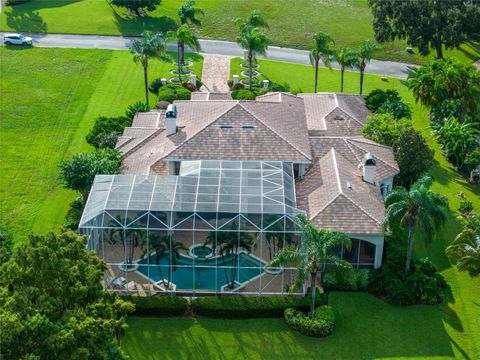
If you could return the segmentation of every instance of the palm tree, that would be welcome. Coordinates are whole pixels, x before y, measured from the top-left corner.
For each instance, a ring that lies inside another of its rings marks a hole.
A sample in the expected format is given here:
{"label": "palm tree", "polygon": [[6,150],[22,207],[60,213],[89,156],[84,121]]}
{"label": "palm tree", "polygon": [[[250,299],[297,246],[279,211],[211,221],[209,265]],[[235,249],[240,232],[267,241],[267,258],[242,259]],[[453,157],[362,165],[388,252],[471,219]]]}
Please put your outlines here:
{"label": "palm tree", "polygon": [[282,265],[294,264],[298,267],[294,283],[290,286],[289,291],[292,292],[304,285],[304,284],[310,274],[310,289],[311,293],[310,310],[310,316],[313,316],[315,305],[315,298],[317,278],[321,286],[322,276],[322,269],[327,264],[335,264],[339,270],[351,272],[352,268],[350,263],[340,259],[334,255],[336,250],[343,244],[345,249],[351,250],[351,241],[349,237],[343,233],[330,231],[325,229],[317,229],[314,224],[299,214],[298,219],[302,225],[303,231],[300,247],[287,246],[280,250],[275,258],[266,265],[268,267],[276,267]]}
{"label": "palm tree", "polygon": [[[116,217],[116,221],[112,219],[109,223],[108,238],[108,242],[114,246],[117,242],[121,242],[124,250],[124,255],[126,268],[133,264],[134,253],[136,248],[144,241],[146,233],[144,229],[118,227],[120,223],[124,223],[119,215]],[[126,224],[130,224],[133,220],[129,218],[126,219]]]}
{"label": "palm tree", "polygon": [[268,47],[269,39],[258,27],[254,27],[250,25],[246,25],[240,24],[240,34],[237,38],[236,41],[243,49],[247,51],[248,62],[249,66],[249,89],[252,90],[253,65],[253,61],[257,55],[266,55],[266,51]]}
{"label": "palm tree", "polygon": [[167,34],[167,42],[177,41],[177,63],[179,76],[179,80],[181,83],[181,76],[183,72],[183,67],[185,63],[184,59],[185,45],[196,51],[200,51],[200,44],[198,39],[193,32],[188,24],[183,24],[175,31],[169,31]]}
{"label": "palm tree", "polygon": [[[243,248],[249,252],[255,247],[254,239],[246,232],[234,232],[219,231],[217,232],[210,232],[206,238],[205,245],[210,245],[215,253],[221,255],[223,263],[226,280],[229,288],[234,290],[236,275],[238,268],[238,251]],[[232,276],[228,276],[227,267],[225,260],[229,256],[231,256],[230,275]]]}
{"label": "palm tree", "polygon": [[314,92],[317,93],[318,81],[318,75],[319,63],[322,59],[323,64],[331,70],[331,62],[334,56],[334,50],[332,46],[334,42],[333,38],[328,34],[320,32],[313,34],[313,47],[310,52],[310,62],[315,68],[314,88]]}
{"label": "palm tree", "polygon": [[292,237],[290,233],[265,232],[265,239],[268,246],[269,254],[269,259],[271,260],[275,257],[279,250],[288,245],[292,244]]}
{"label": "palm tree", "polygon": [[161,36],[159,34],[155,34],[149,31],[144,31],[141,38],[133,40],[129,46],[130,50],[134,55],[134,62],[140,62],[143,67],[144,73],[145,90],[146,102],[147,106],[149,105],[148,74],[148,70],[149,58],[160,58],[164,56],[165,52],[165,47],[162,40]]}
{"label": "palm tree", "polygon": [[180,25],[187,24],[192,24],[198,26],[202,25],[201,24],[200,20],[198,20],[196,16],[199,14],[204,16],[204,13],[202,9],[198,8],[195,7],[195,1],[193,0],[187,0],[178,10],[178,14],[180,21]]}
{"label": "palm tree", "polygon": [[416,227],[422,230],[430,237],[447,219],[448,199],[445,197],[431,190],[432,178],[428,176],[425,176],[416,181],[409,190],[402,187],[397,187],[386,196],[385,201],[386,211],[384,225],[387,228],[393,228],[397,223],[407,227],[409,231],[407,253],[405,268],[405,274],[409,273],[413,250],[414,231]]}
{"label": "palm tree", "polygon": [[480,276],[480,216],[473,214],[468,217],[463,229],[456,237],[449,247],[447,247],[446,252],[449,255],[457,261],[457,268],[461,271],[467,271],[471,277]]}
{"label": "palm tree", "polygon": [[365,69],[367,65],[370,61],[372,59],[373,53],[377,48],[377,46],[367,39],[363,43],[360,48],[356,51],[358,57],[357,62],[357,67],[360,71],[360,95],[363,91],[364,75]]}
{"label": "palm tree", "polygon": [[478,142],[477,137],[479,133],[478,128],[478,123],[470,122],[459,123],[457,119],[454,118],[446,119],[443,125],[431,126],[434,127],[433,133],[442,147],[442,149],[448,159],[453,161],[457,167],[462,167],[465,161],[467,155],[478,147]]}
{"label": "palm tree", "polygon": [[341,91],[343,94],[344,88],[344,74],[345,70],[355,67],[357,64],[358,59],[357,55],[353,50],[346,46],[342,46],[335,54],[335,58],[336,62],[340,65],[341,77]]}

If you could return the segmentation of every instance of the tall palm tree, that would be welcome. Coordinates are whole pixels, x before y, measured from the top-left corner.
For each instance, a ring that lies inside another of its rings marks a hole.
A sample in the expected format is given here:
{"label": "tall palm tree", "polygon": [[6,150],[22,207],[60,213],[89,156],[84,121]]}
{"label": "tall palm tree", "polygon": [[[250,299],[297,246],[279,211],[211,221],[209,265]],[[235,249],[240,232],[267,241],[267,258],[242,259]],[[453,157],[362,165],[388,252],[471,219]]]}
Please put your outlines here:
{"label": "tall palm tree", "polygon": [[187,24],[192,24],[198,26],[202,25],[201,24],[201,23],[196,16],[200,14],[200,15],[204,15],[204,13],[202,9],[195,7],[195,1],[193,0],[189,0],[182,4],[181,6],[178,10],[178,14],[180,21],[180,25]]}
{"label": "tall palm tree", "polygon": [[341,77],[341,91],[343,94],[344,88],[344,73],[346,69],[350,69],[356,66],[358,59],[357,54],[353,50],[346,46],[342,46],[335,54],[335,58],[336,62],[340,65]]}
{"label": "tall palm tree", "polygon": [[335,255],[335,250],[339,248],[342,244],[347,250],[351,250],[351,240],[346,234],[338,232],[334,232],[324,229],[317,229],[314,224],[309,221],[305,217],[300,215],[297,220],[302,224],[303,232],[300,247],[296,248],[291,246],[287,246],[280,250],[275,258],[266,265],[268,267],[276,267],[282,265],[293,264],[297,266],[296,278],[289,291],[294,291],[304,285],[309,274],[310,276],[310,289],[311,293],[310,310],[310,316],[313,316],[315,305],[315,298],[317,278],[320,284],[322,280],[322,270],[325,264],[335,264],[339,270],[351,272],[353,266],[348,262],[340,259]]}
{"label": "tall palm tree", "polygon": [[473,214],[468,217],[463,229],[456,237],[449,247],[447,247],[446,252],[449,255],[457,261],[457,268],[461,271],[467,271],[471,277],[480,276],[480,216]]}
{"label": "tall palm tree", "polygon": [[416,181],[409,190],[402,187],[396,187],[386,196],[385,201],[386,210],[384,224],[386,228],[392,228],[397,224],[404,226],[408,226],[409,231],[407,253],[405,268],[405,274],[409,273],[413,250],[414,232],[416,226],[430,236],[447,220],[448,199],[447,198],[431,190],[432,178],[425,176]]}
{"label": "tall palm tree", "polygon": [[253,62],[257,55],[266,55],[266,51],[268,47],[269,39],[258,27],[254,27],[250,25],[240,25],[240,34],[237,38],[236,41],[243,49],[247,51],[248,62],[249,66],[249,89],[252,90],[253,72]]}
{"label": "tall palm tree", "polygon": [[[235,288],[235,281],[238,268],[238,253],[241,248],[250,252],[255,246],[255,241],[248,232],[234,232],[219,231],[217,232],[210,232],[207,237],[205,243],[206,245],[210,245],[213,249],[214,253],[222,255],[223,266],[228,286],[231,290]],[[230,276],[228,275],[227,266],[225,259],[231,255]]]}
{"label": "tall palm tree", "polygon": [[377,48],[377,46],[369,40],[367,38],[356,52],[358,57],[357,62],[357,67],[360,72],[360,95],[363,91],[364,75],[365,69],[367,65],[370,61],[372,59],[373,53]]}
{"label": "tall palm tree", "polygon": [[[107,241],[114,246],[118,241],[122,244],[124,251],[125,264],[127,268],[133,264],[134,253],[136,248],[142,243],[146,237],[146,232],[144,229],[130,228],[119,227],[119,223],[124,223],[119,215],[116,217],[116,221],[112,219],[109,223],[108,237]],[[130,224],[133,220],[129,218],[126,219],[126,224]]]}
{"label": "tall palm tree", "polygon": [[279,250],[288,245],[292,244],[292,237],[290,233],[265,232],[265,240],[267,244],[269,252],[269,259],[271,260],[275,257]]}
{"label": "tall palm tree", "polygon": [[162,58],[165,54],[165,47],[162,40],[160,34],[155,34],[149,31],[144,31],[141,38],[133,40],[129,46],[130,50],[134,55],[134,61],[139,63],[143,66],[144,74],[145,90],[146,102],[147,106],[149,105],[148,74],[148,70],[149,58]]}
{"label": "tall palm tree", "polygon": [[332,37],[328,34],[321,32],[313,34],[313,46],[310,52],[310,62],[315,68],[314,88],[314,92],[317,93],[318,81],[318,73],[320,59],[325,66],[331,69],[331,61],[333,60],[335,51],[333,47],[334,41]]}
{"label": "tall palm tree", "polygon": [[200,51],[200,44],[198,39],[188,24],[183,24],[175,31],[169,31],[167,34],[167,43],[175,41],[177,42],[177,64],[179,76],[180,83],[182,79],[181,77],[183,72],[183,67],[185,64],[184,57],[185,49],[185,45],[196,51]]}

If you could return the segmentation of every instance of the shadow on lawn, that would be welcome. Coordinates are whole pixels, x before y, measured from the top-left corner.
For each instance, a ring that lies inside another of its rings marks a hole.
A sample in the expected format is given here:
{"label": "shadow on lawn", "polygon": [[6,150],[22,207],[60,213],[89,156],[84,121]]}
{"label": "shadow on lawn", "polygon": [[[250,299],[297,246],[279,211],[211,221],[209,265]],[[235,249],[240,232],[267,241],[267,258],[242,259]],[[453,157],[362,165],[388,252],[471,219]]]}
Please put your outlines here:
{"label": "shadow on lawn", "polygon": [[165,32],[177,29],[177,24],[174,19],[166,16],[156,17],[145,16],[143,17],[126,17],[125,15],[119,14],[112,6],[112,10],[114,13],[114,22],[118,29],[120,33],[124,36],[136,36],[140,35],[143,31],[148,30],[158,32]]}
{"label": "shadow on lawn", "polygon": [[6,13],[6,24],[11,28],[18,32],[44,33],[47,32],[47,23],[45,23],[43,19],[37,11],[29,10],[31,11],[24,11],[14,6],[11,11]]}

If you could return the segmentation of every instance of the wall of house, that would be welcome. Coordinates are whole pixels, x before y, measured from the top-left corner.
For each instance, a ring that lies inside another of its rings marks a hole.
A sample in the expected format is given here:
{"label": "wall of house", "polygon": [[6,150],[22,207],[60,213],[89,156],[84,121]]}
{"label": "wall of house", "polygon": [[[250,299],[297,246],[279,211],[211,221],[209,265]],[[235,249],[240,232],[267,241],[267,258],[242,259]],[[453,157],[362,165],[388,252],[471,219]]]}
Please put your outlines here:
{"label": "wall of house", "polygon": [[393,188],[393,176],[382,180],[382,181],[379,182],[378,186],[379,186],[383,196],[385,197]]}

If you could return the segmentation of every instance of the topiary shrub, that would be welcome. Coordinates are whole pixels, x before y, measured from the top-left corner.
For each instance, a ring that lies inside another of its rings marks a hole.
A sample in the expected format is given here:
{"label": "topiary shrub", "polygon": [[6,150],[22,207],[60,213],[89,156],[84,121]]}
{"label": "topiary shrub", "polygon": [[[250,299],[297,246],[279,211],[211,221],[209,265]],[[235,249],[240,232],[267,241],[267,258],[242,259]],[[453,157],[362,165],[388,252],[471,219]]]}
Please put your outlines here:
{"label": "topiary shrub", "polygon": [[155,316],[176,316],[184,314],[188,309],[188,302],[184,297],[170,296],[149,296],[145,297],[133,296],[124,296],[121,298],[135,304],[135,310],[134,315]]}
{"label": "topiary shrub", "polygon": [[158,95],[159,89],[164,85],[162,82],[161,78],[157,78],[150,82],[149,89],[149,91],[155,94],[156,95]]}
{"label": "topiary shrub", "polygon": [[240,89],[238,90],[232,91],[231,94],[232,98],[238,100],[254,100],[257,98],[256,97],[255,93],[249,90],[245,89]]}
{"label": "topiary shrub", "polygon": [[[196,298],[192,300],[192,310],[194,314],[205,316],[219,318],[262,318],[279,317],[283,316],[285,308],[293,308],[305,311],[309,310],[309,297],[277,296],[248,297],[239,295],[227,295],[225,296],[213,296]],[[321,305],[326,303],[326,296],[317,294],[316,301],[316,305]]]}
{"label": "topiary shrub", "polygon": [[167,101],[172,104],[175,100],[189,100],[191,97],[191,91],[187,89],[180,84],[168,84],[160,88],[158,95],[158,101]]}
{"label": "topiary shrub", "polygon": [[290,308],[285,310],[284,315],[285,320],[288,326],[301,333],[307,336],[320,337],[325,337],[330,335],[333,333],[335,326],[335,315],[332,308],[329,306],[319,306],[315,311],[311,318],[304,313],[295,309]]}

